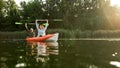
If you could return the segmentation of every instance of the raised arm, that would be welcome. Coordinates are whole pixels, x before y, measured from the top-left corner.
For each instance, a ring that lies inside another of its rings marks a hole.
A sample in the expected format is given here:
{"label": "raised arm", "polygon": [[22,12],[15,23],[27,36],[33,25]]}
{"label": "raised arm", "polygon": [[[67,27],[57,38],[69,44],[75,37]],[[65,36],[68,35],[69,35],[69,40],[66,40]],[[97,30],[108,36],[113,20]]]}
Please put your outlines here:
{"label": "raised arm", "polygon": [[25,27],[27,31],[31,31],[28,29],[27,23],[25,23]]}
{"label": "raised arm", "polygon": [[35,22],[37,30],[39,29],[38,22],[37,24],[37,19]]}

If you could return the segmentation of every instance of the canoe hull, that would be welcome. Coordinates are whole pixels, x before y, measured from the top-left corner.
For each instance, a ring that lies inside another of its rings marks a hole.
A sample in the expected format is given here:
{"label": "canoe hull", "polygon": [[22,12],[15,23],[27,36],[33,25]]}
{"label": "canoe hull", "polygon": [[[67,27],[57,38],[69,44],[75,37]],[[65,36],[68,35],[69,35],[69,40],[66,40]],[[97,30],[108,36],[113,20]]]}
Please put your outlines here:
{"label": "canoe hull", "polygon": [[25,39],[29,42],[35,42],[48,41],[55,41],[55,43],[58,39],[58,37],[59,33],[54,33],[56,34],[49,34],[41,37],[37,37],[27,38]]}

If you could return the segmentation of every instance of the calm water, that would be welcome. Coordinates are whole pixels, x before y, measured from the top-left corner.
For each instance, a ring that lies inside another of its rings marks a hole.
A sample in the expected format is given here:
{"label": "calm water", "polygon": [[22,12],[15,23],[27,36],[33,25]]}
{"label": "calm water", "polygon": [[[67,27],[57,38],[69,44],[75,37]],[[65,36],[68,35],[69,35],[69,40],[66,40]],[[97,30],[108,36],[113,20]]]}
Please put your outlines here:
{"label": "calm water", "polygon": [[120,68],[120,41],[115,41],[95,40],[60,40],[57,42],[28,42],[30,43],[23,41],[1,41],[0,44],[0,68]]}

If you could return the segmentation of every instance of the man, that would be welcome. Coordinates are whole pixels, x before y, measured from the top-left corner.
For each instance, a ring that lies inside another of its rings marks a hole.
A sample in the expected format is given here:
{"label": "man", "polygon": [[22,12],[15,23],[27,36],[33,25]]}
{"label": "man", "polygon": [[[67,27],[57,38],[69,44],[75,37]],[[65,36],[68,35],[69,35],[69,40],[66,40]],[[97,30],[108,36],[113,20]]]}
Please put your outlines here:
{"label": "man", "polygon": [[28,27],[27,23],[25,23],[25,27],[28,32],[28,36],[31,37],[35,37],[35,33],[36,34],[34,29],[32,28],[28,29]]}

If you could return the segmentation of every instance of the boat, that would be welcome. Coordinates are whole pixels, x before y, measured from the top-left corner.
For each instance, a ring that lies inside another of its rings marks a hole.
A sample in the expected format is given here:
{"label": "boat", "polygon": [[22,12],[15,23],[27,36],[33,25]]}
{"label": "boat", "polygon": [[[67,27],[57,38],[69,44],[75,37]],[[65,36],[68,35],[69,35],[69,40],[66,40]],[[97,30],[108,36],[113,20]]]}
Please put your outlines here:
{"label": "boat", "polygon": [[51,41],[56,42],[58,39],[59,33],[54,33],[56,34],[48,34],[44,36],[40,37],[37,37],[27,38],[25,39],[29,42],[40,42],[47,41]]}

